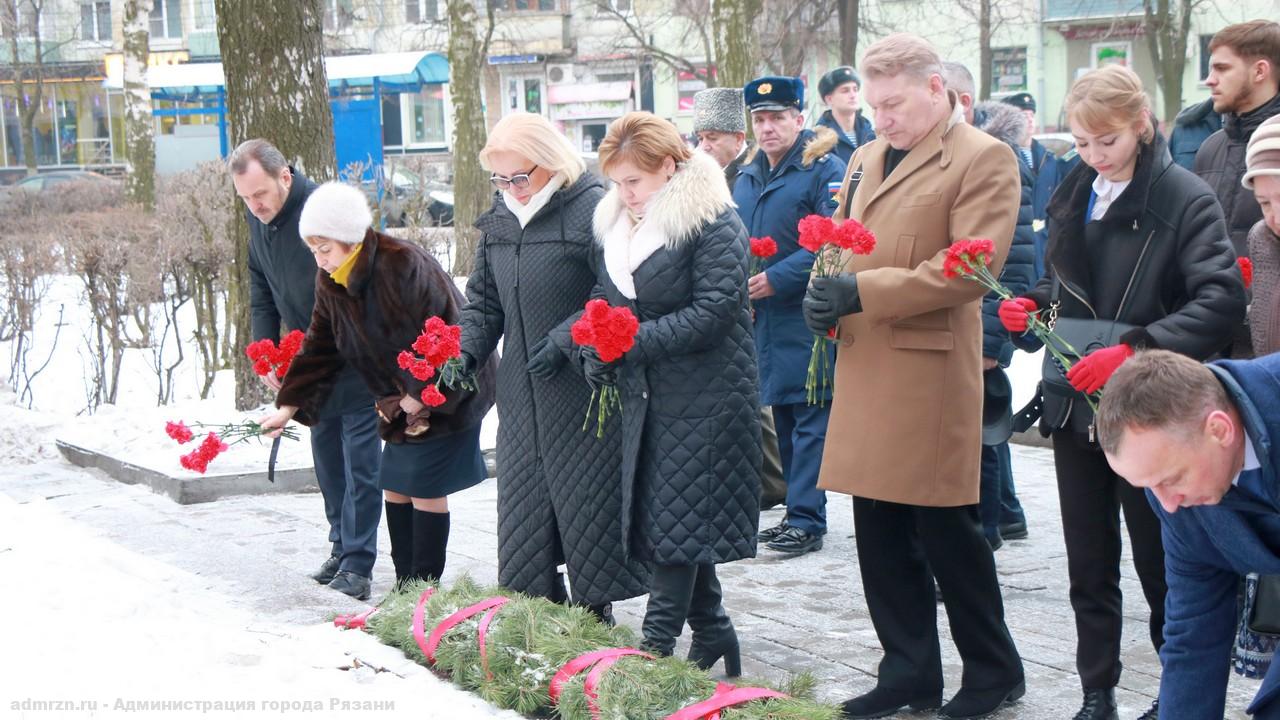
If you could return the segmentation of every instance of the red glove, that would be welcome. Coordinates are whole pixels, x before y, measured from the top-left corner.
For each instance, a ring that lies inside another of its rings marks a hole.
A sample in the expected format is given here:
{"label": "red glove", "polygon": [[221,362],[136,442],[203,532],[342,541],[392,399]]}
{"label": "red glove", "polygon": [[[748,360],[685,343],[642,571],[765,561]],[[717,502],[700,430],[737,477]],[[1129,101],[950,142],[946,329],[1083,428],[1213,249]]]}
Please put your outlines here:
{"label": "red glove", "polygon": [[1099,349],[1085,356],[1068,370],[1066,377],[1076,390],[1086,394],[1092,394],[1098,392],[1122,363],[1134,354],[1134,350],[1125,343]]}
{"label": "red glove", "polygon": [[1011,333],[1023,333],[1027,331],[1029,314],[1034,312],[1039,308],[1031,298],[1019,297],[1003,301],[998,308],[998,317],[1005,328]]}

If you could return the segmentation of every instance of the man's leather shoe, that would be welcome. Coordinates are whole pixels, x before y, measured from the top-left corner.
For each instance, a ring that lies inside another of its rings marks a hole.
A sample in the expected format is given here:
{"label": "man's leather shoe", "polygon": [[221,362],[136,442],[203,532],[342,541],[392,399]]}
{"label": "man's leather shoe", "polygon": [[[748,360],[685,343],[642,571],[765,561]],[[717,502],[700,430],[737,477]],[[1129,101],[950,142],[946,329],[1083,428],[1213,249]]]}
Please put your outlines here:
{"label": "man's leather shoe", "polygon": [[985,717],[993,713],[1007,703],[1020,699],[1025,693],[1025,681],[1019,681],[1015,686],[980,690],[963,688],[947,703],[939,710],[938,717],[956,720],[964,720]]}
{"label": "man's leather shoe", "polygon": [[333,579],[339,570],[340,558],[335,554],[330,556],[324,562],[316,572],[309,576],[321,584],[328,585]]}
{"label": "man's leather shoe", "polygon": [[1001,536],[1005,540],[1009,540],[1024,539],[1028,537],[1028,531],[1026,521],[1019,521],[1017,522],[1000,524],[998,528]]}
{"label": "man's leather shoe", "polygon": [[349,571],[339,571],[328,585],[329,588],[336,590],[359,600],[367,600],[371,594],[371,579]]}
{"label": "man's leather shoe", "polygon": [[758,542],[771,542],[779,536],[789,527],[785,518],[775,526],[760,530],[757,535]]}
{"label": "man's leather shoe", "polygon": [[1103,689],[1085,689],[1082,707],[1073,718],[1073,720],[1118,720],[1118,713],[1113,687]]}
{"label": "man's leather shoe", "polygon": [[766,544],[769,549],[788,554],[797,555],[820,550],[823,545],[823,539],[821,535],[810,533],[799,528],[789,526],[774,539]]}
{"label": "man's leather shoe", "polygon": [[842,706],[844,717],[850,720],[857,720],[886,717],[894,714],[907,706],[916,711],[938,708],[941,704],[941,690],[921,693],[915,691],[876,687],[868,693],[845,701]]}

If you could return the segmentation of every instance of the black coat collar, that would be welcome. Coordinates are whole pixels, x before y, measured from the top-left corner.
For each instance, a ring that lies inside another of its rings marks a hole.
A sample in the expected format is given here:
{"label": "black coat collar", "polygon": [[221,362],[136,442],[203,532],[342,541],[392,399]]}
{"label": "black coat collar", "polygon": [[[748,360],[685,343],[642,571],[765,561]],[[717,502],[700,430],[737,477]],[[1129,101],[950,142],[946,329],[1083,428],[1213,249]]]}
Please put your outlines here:
{"label": "black coat collar", "polygon": [[[1147,209],[1152,186],[1169,167],[1172,161],[1164,138],[1158,132],[1153,141],[1140,146],[1137,163],[1132,181],[1108,209],[1105,218],[1106,223],[1121,223],[1128,224],[1141,219]],[[1097,172],[1085,163],[1080,161],[1067,175],[1051,200],[1047,210],[1048,216],[1057,222],[1083,224],[1088,201]]]}
{"label": "black coat collar", "polygon": [[1229,113],[1224,116],[1223,130],[1228,137],[1235,141],[1247,141],[1258,127],[1266,120],[1275,115],[1280,114],[1280,94],[1278,94],[1258,108],[1243,114]]}
{"label": "black coat collar", "polygon": [[284,204],[274,218],[267,224],[277,231],[292,219],[296,218],[300,213],[307,196],[307,187],[311,184],[309,180],[291,166],[288,166],[292,176],[291,185]]}

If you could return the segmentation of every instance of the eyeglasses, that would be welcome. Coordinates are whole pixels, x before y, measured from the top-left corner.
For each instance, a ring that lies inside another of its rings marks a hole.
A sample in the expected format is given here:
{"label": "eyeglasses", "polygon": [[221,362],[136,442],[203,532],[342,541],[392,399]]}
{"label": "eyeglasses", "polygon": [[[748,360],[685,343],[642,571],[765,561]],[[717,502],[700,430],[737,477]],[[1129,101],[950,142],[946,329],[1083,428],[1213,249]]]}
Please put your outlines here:
{"label": "eyeglasses", "polygon": [[509,177],[502,176],[495,173],[491,176],[490,181],[498,190],[506,190],[513,187],[517,189],[524,189],[530,186],[531,182],[531,174],[540,167],[536,165],[528,170]]}

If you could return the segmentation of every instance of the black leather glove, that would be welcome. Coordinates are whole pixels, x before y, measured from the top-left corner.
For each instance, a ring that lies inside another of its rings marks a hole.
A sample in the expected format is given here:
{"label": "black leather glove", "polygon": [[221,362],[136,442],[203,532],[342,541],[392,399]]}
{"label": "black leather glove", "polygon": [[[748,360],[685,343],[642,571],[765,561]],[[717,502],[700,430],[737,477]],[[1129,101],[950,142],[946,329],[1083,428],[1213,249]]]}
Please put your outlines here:
{"label": "black leather glove", "polygon": [[803,315],[807,326],[816,335],[824,335],[838,323],[840,317],[862,311],[855,274],[851,273],[841,273],[831,277],[813,277],[802,304]]}
{"label": "black leather glove", "polygon": [[605,363],[600,359],[594,347],[582,346],[580,356],[584,376],[593,389],[598,389],[605,385],[615,385],[617,381],[616,363]]}
{"label": "black leather glove", "polygon": [[469,377],[474,376],[477,370],[477,363],[474,357],[465,352],[460,353],[460,358],[462,365],[462,375]]}
{"label": "black leather glove", "polygon": [[558,346],[551,341],[550,337],[545,337],[531,348],[526,368],[530,375],[542,379],[548,379],[552,377],[567,363],[568,359],[560,350]]}

